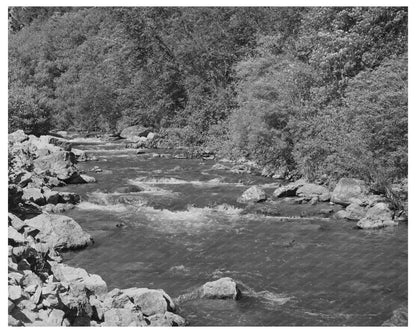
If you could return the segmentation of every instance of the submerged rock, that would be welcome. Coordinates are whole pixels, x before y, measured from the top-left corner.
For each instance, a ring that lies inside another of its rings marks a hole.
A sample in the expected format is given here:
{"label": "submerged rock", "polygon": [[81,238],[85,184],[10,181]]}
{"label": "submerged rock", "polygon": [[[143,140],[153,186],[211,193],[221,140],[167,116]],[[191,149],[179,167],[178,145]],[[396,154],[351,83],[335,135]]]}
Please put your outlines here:
{"label": "submerged rock", "polygon": [[218,299],[232,299],[236,300],[240,298],[241,292],[236,282],[231,278],[227,277],[223,277],[215,281],[205,283],[201,289],[201,298]]}
{"label": "submerged rock", "polygon": [[78,223],[71,218],[62,215],[46,214],[41,214],[31,219],[25,220],[26,224],[35,228],[40,231],[37,237],[39,239],[49,247],[59,250],[65,250],[82,248],[92,243],[92,239],[90,235],[84,231],[82,229]]}
{"label": "submerged rock", "polygon": [[267,197],[266,194],[263,189],[255,185],[246,190],[237,200],[237,202],[241,203],[258,202],[265,201]]}
{"label": "submerged rock", "polygon": [[363,199],[368,193],[368,188],[362,180],[351,178],[341,178],[337,184],[331,196],[331,202],[339,204],[346,206],[354,202],[355,199]]}

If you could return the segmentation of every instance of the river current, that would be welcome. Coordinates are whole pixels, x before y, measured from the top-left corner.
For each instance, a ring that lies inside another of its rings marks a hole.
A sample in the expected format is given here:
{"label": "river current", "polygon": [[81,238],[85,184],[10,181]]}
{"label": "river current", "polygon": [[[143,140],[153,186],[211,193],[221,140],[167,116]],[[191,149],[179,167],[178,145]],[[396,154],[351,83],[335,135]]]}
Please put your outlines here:
{"label": "river current", "polygon": [[[144,287],[163,289],[173,298],[191,291],[205,283],[227,275],[242,284],[243,294],[242,300],[193,300],[180,304],[180,314],[194,326],[271,326],[357,326],[380,325],[392,315],[392,311],[407,302],[408,241],[406,225],[384,230],[368,231],[354,229],[355,222],[344,222],[323,218],[284,219],[260,214],[243,214],[245,206],[235,201],[245,189],[254,184],[261,186],[270,195],[277,186],[272,179],[246,174],[237,174],[221,168],[217,161],[196,159],[174,159],[168,155],[156,156],[173,151],[151,150],[138,155],[135,149],[124,148],[125,142],[108,143],[90,140],[73,145],[97,156],[99,160],[79,163],[79,167],[97,179],[97,183],[65,186],[61,191],[72,191],[81,195],[81,203],[74,209],[63,213],[77,221],[95,240],[94,245],[77,252],[69,252],[64,255],[65,262],[73,266],[85,268],[88,272],[98,274],[106,281],[110,290],[114,288]],[[293,205],[281,200],[282,207],[295,213],[308,205]],[[125,187],[139,186],[143,191],[125,193]],[[95,165],[102,169],[100,173],[88,172]]]}

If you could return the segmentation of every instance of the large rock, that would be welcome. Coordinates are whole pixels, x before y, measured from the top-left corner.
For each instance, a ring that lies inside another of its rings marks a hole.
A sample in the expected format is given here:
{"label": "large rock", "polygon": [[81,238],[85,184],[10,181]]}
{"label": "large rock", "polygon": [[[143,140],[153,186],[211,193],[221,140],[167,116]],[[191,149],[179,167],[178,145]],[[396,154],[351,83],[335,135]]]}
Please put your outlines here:
{"label": "large rock", "polygon": [[129,309],[120,308],[116,308],[107,310],[104,314],[104,319],[103,326],[112,326],[110,327],[116,326],[120,327],[133,326],[148,326],[144,319],[143,315],[140,311],[134,312]]}
{"label": "large rock", "polygon": [[169,312],[164,313],[166,314],[156,314],[147,318],[150,322],[149,326],[161,326],[159,327],[168,326],[183,326],[187,325],[185,319],[176,314]]}
{"label": "large rock", "polygon": [[8,229],[8,244],[12,246],[16,246],[23,245],[27,243],[27,241],[24,237],[24,236],[11,226],[9,226]]}
{"label": "large rock", "polygon": [[8,213],[8,225],[11,226],[18,231],[22,230],[23,228],[26,224],[19,218],[13,214],[12,213]]}
{"label": "large rock", "polygon": [[331,198],[331,202],[339,204],[346,206],[354,202],[354,199],[363,199],[368,193],[368,188],[362,180],[351,178],[341,178],[332,193]]}
{"label": "large rock", "polygon": [[347,215],[345,217],[346,219],[353,220],[357,220],[357,221],[365,217],[366,213],[366,209],[358,204],[356,203],[352,203],[346,207],[346,211]]}
{"label": "large rock", "polygon": [[9,144],[21,143],[22,142],[28,140],[29,136],[25,134],[23,130],[18,130],[14,132],[9,134],[8,135],[8,140]]}
{"label": "large rock", "polygon": [[77,174],[77,169],[74,164],[76,161],[74,154],[70,152],[66,151],[59,151],[39,158],[34,161],[35,172],[39,174],[43,174],[49,176],[56,177],[60,180],[64,181],[68,180],[72,177]]}
{"label": "large rock", "polygon": [[303,197],[307,199],[311,199],[316,197],[321,201],[328,201],[330,198],[330,193],[328,189],[324,186],[310,183],[305,183],[305,184],[299,187],[296,191],[296,195],[300,197]]}
{"label": "large rock", "polygon": [[150,132],[151,134],[152,130],[153,129],[144,127],[144,126],[137,125],[135,126],[131,126],[124,129],[122,131],[120,134],[121,139],[122,138],[126,138],[126,139],[134,137],[147,137]]}
{"label": "large rock", "polygon": [[393,217],[394,213],[389,208],[387,203],[379,202],[369,209],[366,214],[364,218],[363,218],[357,223],[357,227],[364,229],[376,229],[385,227],[398,225],[399,222],[393,221]]}
{"label": "large rock", "polygon": [[82,229],[78,223],[71,218],[62,215],[42,214],[31,219],[25,220],[26,224],[35,228],[40,231],[37,237],[48,246],[57,250],[64,250],[82,248],[92,243],[92,239],[90,235],[84,231]]}
{"label": "large rock", "polygon": [[94,274],[90,274],[85,270],[81,268],[76,268],[63,264],[58,263],[53,265],[51,269],[56,279],[62,282],[68,283],[71,289],[71,290],[81,292],[85,289],[97,295],[104,295],[107,291],[107,286],[104,280],[98,275]]}
{"label": "large rock", "polygon": [[266,193],[260,187],[256,186],[253,186],[248,189],[239,197],[237,201],[241,203],[258,202],[260,202],[266,200]]}
{"label": "large rock", "polygon": [[236,299],[234,300],[240,299],[241,293],[236,282],[232,279],[228,277],[224,277],[219,279],[215,281],[205,283],[202,287],[201,292],[201,298],[218,299]]}
{"label": "large rock", "polygon": [[46,145],[50,144],[51,145],[56,146],[68,151],[71,150],[71,143],[68,141],[64,139],[58,137],[47,135],[43,135],[45,136],[40,136],[39,139],[40,142]]}
{"label": "large rock", "polygon": [[125,296],[132,301],[134,305],[139,306],[139,307],[144,315],[149,316],[156,314],[163,314],[167,311],[175,311],[175,305],[170,297],[163,290],[159,290],[144,288],[130,288],[128,289],[121,290],[121,295],[118,296],[118,298]]}
{"label": "large rock", "polygon": [[39,205],[43,205],[47,203],[46,202],[45,198],[40,189],[36,188],[24,188],[23,191],[22,199],[26,201],[30,201],[35,203]]}
{"label": "large rock", "polygon": [[273,192],[273,196],[277,198],[282,197],[292,196],[296,196],[296,194],[299,188],[306,184],[306,180],[301,179],[297,181],[296,182],[285,185],[278,188]]}

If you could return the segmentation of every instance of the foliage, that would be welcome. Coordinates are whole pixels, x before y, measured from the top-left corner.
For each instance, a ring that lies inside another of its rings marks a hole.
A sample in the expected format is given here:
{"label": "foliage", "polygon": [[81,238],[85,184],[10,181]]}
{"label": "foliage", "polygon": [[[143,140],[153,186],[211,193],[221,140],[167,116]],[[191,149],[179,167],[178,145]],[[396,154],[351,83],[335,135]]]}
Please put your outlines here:
{"label": "foliage", "polygon": [[272,7],[147,7],[109,8],[9,7],[9,130],[20,128],[39,134],[52,128],[112,132],[137,124],[154,127],[160,131],[160,144],[173,145],[203,146],[233,158],[246,157],[264,165],[287,168],[309,179],[336,179],[342,176],[356,176],[377,184],[385,184],[407,176],[407,7]]}

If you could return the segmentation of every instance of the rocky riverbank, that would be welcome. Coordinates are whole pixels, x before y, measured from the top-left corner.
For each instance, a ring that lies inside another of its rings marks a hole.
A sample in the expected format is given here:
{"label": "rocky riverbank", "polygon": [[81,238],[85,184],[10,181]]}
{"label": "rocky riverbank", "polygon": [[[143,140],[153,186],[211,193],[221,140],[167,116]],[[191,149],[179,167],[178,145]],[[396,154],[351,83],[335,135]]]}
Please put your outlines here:
{"label": "rocky riverbank", "polygon": [[[109,292],[106,284],[100,276],[89,273],[83,269],[71,267],[62,263],[61,252],[82,248],[93,244],[93,239],[71,218],[56,214],[72,208],[80,202],[79,194],[58,191],[59,185],[93,182],[93,178],[82,173],[77,166],[76,161],[96,160],[94,156],[71,147],[71,141],[49,136],[37,138],[18,131],[9,135],[9,325],[41,325],[56,326],[60,325],[123,326],[168,326],[185,325],[186,321],[181,317],[180,305],[195,299],[228,299],[236,301],[247,296],[231,278],[224,278],[206,284],[172,300],[163,290],[141,288],[115,289]],[[274,183],[267,187],[255,186],[248,188],[236,201],[246,208],[241,212],[286,217],[286,213],[279,210],[282,203],[293,203],[294,212],[310,208],[310,215],[300,216],[310,219],[316,211],[319,218],[326,217],[332,220],[352,220],[368,224],[370,229],[396,226],[402,217],[391,208],[384,197],[371,192],[360,180],[342,179],[334,189],[302,180],[287,184]],[[220,161],[212,167],[222,169],[227,168],[236,173],[239,169],[233,164]],[[117,193],[140,191],[140,186],[132,188],[118,188]],[[282,243],[283,248],[290,248],[293,244]],[[212,159],[206,151],[203,159]],[[97,166],[89,171],[100,172]],[[150,144],[154,137],[145,140]],[[169,158],[182,158],[175,155]]]}
{"label": "rocky riverbank", "polygon": [[71,267],[62,263],[61,252],[83,248],[91,244],[93,240],[89,234],[83,231],[77,222],[66,216],[52,214],[70,209],[81,200],[76,193],[59,192],[52,189],[61,185],[78,183],[95,182],[94,178],[81,173],[76,166],[77,158],[86,159],[85,153],[77,151],[75,156],[68,141],[49,136],[27,136],[20,130],[9,135],[9,205],[8,228],[8,303],[9,325],[15,326],[182,326],[186,324],[185,320],[175,313],[176,307],[171,298],[162,290],[143,288],[115,289],[108,292],[106,284],[100,276],[89,273],[83,269]]}

